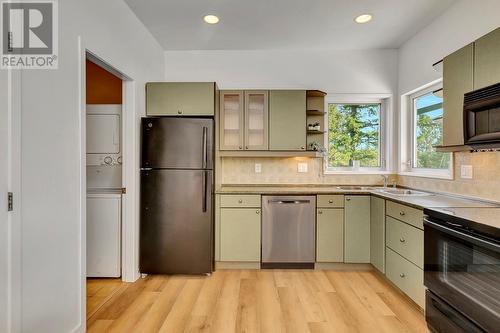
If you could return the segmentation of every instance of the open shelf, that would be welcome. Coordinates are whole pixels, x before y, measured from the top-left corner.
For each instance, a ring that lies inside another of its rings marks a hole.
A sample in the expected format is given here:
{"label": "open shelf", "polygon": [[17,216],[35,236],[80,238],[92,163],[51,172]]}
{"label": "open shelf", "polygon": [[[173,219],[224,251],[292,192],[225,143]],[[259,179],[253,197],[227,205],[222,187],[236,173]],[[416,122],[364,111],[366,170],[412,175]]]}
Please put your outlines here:
{"label": "open shelf", "polygon": [[307,129],[307,134],[311,134],[309,135],[316,134],[323,134],[326,132],[324,131],[308,130]]}
{"label": "open shelf", "polygon": [[306,113],[309,116],[323,116],[327,113],[319,110],[307,110]]}

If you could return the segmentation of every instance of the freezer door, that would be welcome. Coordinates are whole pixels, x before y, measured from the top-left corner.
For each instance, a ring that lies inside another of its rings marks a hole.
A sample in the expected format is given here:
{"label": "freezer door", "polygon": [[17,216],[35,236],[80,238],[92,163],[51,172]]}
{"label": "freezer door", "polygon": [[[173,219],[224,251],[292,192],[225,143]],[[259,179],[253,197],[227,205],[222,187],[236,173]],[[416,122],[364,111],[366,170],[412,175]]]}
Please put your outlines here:
{"label": "freezer door", "polygon": [[141,168],[147,168],[191,169],[213,169],[213,119],[207,118],[142,118],[142,155]]}
{"label": "freezer door", "polygon": [[200,274],[212,272],[213,260],[213,198],[212,194],[213,174],[211,170],[141,170],[140,255],[140,272],[152,274]]}

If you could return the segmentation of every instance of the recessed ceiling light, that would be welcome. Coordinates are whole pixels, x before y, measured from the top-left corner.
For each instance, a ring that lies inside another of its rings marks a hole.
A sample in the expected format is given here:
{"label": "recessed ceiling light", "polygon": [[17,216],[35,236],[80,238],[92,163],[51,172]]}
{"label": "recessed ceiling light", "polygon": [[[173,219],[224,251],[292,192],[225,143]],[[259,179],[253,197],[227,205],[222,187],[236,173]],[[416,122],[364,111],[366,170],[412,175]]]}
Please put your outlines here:
{"label": "recessed ceiling light", "polygon": [[364,14],[360,15],[355,18],[355,22],[361,24],[367,23],[368,22],[372,20],[373,16],[369,14]]}
{"label": "recessed ceiling light", "polygon": [[217,24],[219,22],[219,18],[217,16],[213,15],[207,15],[203,17],[204,21],[209,24]]}

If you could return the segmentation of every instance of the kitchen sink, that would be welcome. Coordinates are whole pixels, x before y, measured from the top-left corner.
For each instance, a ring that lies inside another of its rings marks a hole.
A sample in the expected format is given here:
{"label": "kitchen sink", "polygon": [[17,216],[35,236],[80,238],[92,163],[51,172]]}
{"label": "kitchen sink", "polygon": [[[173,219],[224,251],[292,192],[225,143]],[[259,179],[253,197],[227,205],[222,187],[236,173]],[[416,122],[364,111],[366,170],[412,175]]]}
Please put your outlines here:
{"label": "kitchen sink", "polygon": [[381,188],[383,189],[378,189],[379,192],[398,196],[429,196],[433,194],[425,192],[424,192],[406,189],[392,188]]}

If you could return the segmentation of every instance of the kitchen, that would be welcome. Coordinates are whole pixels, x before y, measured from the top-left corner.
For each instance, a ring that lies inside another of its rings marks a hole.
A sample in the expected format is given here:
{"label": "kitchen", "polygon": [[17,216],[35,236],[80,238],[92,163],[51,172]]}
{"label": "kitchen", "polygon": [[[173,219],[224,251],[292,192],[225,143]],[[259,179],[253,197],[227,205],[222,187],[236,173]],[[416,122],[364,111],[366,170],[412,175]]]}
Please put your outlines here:
{"label": "kitchen", "polygon": [[[61,67],[53,71],[24,71],[9,77],[14,92],[19,83],[21,104],[10,94],[10,110],[22,110],[22,119],[11,113],[11,165],[12,211],[9,215],[13,259],[20,248],[24,260],[11,262],[10,274],[9,295],[12,318],[6,332],[133,331],[261,331],[332,332],[337,331],[494,332],[500,320],[498,290],[498,214],[500,203],[497,109],[498,103],[500,23],[494,13],[499,3],[486,0],[481,10],[470,1],[432,1],[351,6],[337,1],[308,6],[298,0],[288,7],[282,25],[268,26],[278,10],[264,4],[269,14],[247,6],[230,10],[224,4],[187,7],[172,3],[117,0],[103,6],[103,12],[123,16],[130,25],[96,18],[95,26],[87,28],[76,13],[93,13],[93,9],[78,1],[60,4],[60,26],[71,28],[60,36]],[[80,140],[87,121],[83,115],[86,53],[96,55],[94,60],[123,72],[123,156],[129,159],[123,171],[122,218],[121,278],[96,279],[96,285],[88,288],[85,258],[90,241],[86,182],[85,143]],[[103,302],[92,315],[85,311],[86,291],[102,293]],[[247,16],[251,12],[257,19],[247,30],[240,26]],[[106,42],[102,30],[124,38]],[[300,12],[317,16],[314,24],[299,16]],[[395,7],[408,22],[390,17]],[[32,162],[40,166],[39,174],[24,166]],[[50,297],[54,303],[53,311],[43,304]],[[327,11],[335,15],[331,22],[324,20]],[[332,33],[328,36],[317,33],[316,27]],[[142,47],[134,47],[125,40],[136,41]],[[55,128],[54,119],[67,126]],[[61,90],[55,100],[52,89]],[[52,214],[57,201],[58,215]],[[40,84],[50,78],[52,85]]]}

